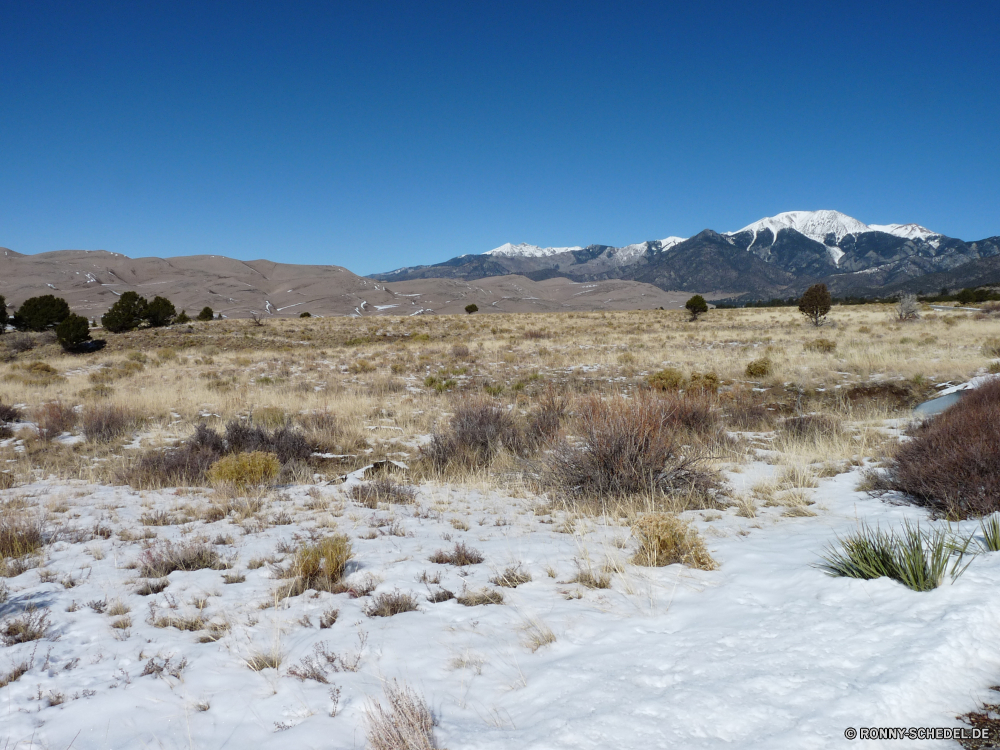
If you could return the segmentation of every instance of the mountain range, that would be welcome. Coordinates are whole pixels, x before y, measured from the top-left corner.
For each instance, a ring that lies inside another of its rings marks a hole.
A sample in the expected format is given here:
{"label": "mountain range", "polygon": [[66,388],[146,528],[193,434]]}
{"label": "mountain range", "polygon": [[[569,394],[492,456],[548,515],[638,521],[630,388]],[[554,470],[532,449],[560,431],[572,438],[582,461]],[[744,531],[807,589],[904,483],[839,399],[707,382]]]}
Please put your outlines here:
{"label": "mountain range", "polygon": [[472,280],[516,274],[535,280],[564,277],[581,283],[617,279],[644,282],[665,290],[706,293],[739,301],[772,297],[798,296],[809,285],[822,281],[837,295],[878,296],[903,291],[936,291],[943,286],[1000,283],[1000,235],[971,242],[946,236],[916,224],[867,224],[834,210],[784,212],[755,222],[735,232],[718,232],[707,229],[690,238],[672,237],[619,247],[597,244],[581,247],[543,248],[526,244],[507,244],[481,254],[459,256],[437,264],[404,268],[369,276],[381,281],[445,278]]}

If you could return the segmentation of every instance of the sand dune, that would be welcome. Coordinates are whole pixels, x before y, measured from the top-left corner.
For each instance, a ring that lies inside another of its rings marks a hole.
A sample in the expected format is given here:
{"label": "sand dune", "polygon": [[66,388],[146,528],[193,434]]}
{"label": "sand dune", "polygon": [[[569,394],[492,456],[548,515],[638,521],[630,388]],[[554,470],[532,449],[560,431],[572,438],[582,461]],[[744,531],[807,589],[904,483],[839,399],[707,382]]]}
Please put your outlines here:
{"label": "sand dune", "polygon": [[50,293],[65,298],[75,312],[92,318],[101,316],[124,291],[135,291],[146,297],[164,296],[193,316],[206,305],[228,317],[247,317],[253,312],[269,316],[297,316],[305,310],[315,315],[399,315],[460,313],[472,302],[483,312],[544,312],[605,309],[612,310],[678,308],[690,296],[690,292],[666,292],[649,284],[619,280],[579,283],[560,277],[538,282],[516,275],[468,281],[457,279],[423,279],[394,283],[382,282],[360,277],[340,266],[282,264],[266,260],[244,261],[212,255],[136,259],[104,251],[65,250],[26,256],[0,247],[0,293],[12,307],[33,296]]}

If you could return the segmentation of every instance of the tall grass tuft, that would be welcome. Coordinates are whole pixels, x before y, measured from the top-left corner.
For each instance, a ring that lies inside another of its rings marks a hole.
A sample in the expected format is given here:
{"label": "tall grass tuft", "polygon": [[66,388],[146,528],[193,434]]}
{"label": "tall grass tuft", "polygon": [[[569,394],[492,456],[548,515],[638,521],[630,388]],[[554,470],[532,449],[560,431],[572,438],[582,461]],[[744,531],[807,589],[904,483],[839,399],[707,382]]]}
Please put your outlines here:
{"label": "tall grass tuft", "polygon": [[928,591],[941,586],[946,576],[956,579],[965,571],[974,555],[969,552],[970,539],[960,540],[945,529],[922,530],[919,524],[912,525],[907,522],[899,533],[862,525],[857,532],[839,540],[842,549],[829,548],[818,567],[832,576],[857,578],[867,580],[886,577],[899,582],[915,591]]}

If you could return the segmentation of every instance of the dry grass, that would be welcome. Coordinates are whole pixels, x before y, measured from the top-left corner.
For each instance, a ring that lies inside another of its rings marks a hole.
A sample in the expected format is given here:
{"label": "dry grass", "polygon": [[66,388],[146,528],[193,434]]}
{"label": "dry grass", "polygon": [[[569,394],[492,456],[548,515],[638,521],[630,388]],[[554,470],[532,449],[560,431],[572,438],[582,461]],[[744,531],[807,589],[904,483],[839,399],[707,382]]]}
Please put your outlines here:
{"label": "dry grass", "polygon": [[372,698],[366,707],[367,741],[371,750],[434,750],[438,748],[433,732],[436,722],[424,699],[412,689],[394,680],[384,683],[385,706]]}
{"label": "dry grass", "polygon": [[370,617],[387,617],[406,612],[417,610],[417,600],[415,596],[407,592],[396,590],[390,592],[384,592],[377,595],[364,607],[364,613]]}
{"label": "dry grass", "polygon": [[41,549],[45,543],[44,528],[42,523],[38,518],[11,504],[0,506],[0,575],[8,559],[16,560],[35,553]]}
{"label": "dry grass", "polygon": [[43,609],[29,609],[19,615],[7,618],[0,623],[0,638],[7,647],[42,639],[46,637],[50,629],[48,612]]}
{"label": "dry grass", "polygon": [[125,438],[141,426],[143,421],[142,417],[124,406],[106,403],[91,405],[84,409],[81,418],[81,424],[84,435],[88,441],[100,443],[108,443]]}
{"label": "dry grass", "polygon": [[634,531],[640,542],[639,548],[633,557],[633,564],[658,567],[678,563],[703,570],[713,570],[717,568],[717,564],[712,558],[700,537],[695,530],[675,516],[662,513],[650,513],[641,517],[634,525]]}
{"label": "dry grass", "polygon": [[468,546],[461,542],[457,542],[451,551],[439,550],[430,556],[429,560],[434,563],[441,564],[448,564],[458,566],[464,566],[482,563],[485,559],[480,551]]}
{"label": "dry grass", "polygon": [[240,493],[261,489],[274,483],[281,471],[281,465],[276,455],[260,451],[252,451],[247,453],[237,453],[223,457],[214,463],[208,471],[208,479],[217,486],[228,488]]}
{"label": "dry grass", "polygon": [[395,504],[411,504],[415,502],[416,492],[413,488],[399,483],[388,477],[381,477],[369,482],[364,482],[353,486],[350,491],[349,496],[365,507],[376,509],[380,503]]}
{"label": "dry grass", "polygon": [[344,534],[336,534],[303,546],[298,550],[292,563],[283,573],[283,577],[291,579],[291,583],[280,588],[281,596],[297,596],[309,590],[335,592],[346,590],[342,580],[347,570],[347,566],[353,555],[350,539]]}
{"label": "dry grass", "polygon": [[228,564],[213,547],[205,543],[193,542],[182,544],[173,544],[168,542],[145,550],[140,556],[136,564],[140,576],[144,578],[163,578],[175,571],[194,571],[204,569],[226,569]]}

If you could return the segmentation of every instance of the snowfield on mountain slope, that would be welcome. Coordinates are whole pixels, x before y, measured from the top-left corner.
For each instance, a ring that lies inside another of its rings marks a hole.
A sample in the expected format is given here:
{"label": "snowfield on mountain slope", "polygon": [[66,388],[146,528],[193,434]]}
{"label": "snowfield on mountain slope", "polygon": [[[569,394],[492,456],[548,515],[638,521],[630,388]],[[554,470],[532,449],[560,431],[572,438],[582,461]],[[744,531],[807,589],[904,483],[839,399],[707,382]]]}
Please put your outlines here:
{"label": "snowfield on mountain slope", "polygon": [[[193,521],[143,526],[143,517],[183,520],[207,499],[201,493],[147,492],[75,482],[40,482],[1,494],[47,508],[56,540],[46,548],[43,565],[7,579],[7,600],[0,607],[4,624],[32,607],[50,618],[47,638],[0,649],[0,678],[21,663],[28,671],[0,691],[0,743],[7,748],[364,748],[366,699],[381,699],[383,679],[400,678],[424,695],[438,718],[438,745],[449,748],[789,748],[854,747],[843,736],[845,728],[865,726],[962,726],[954,717],[977,707],[1000,677],[1000,598],[1000,553],[977,556],[962,578],[921,594],[886,579],[867,581],[828,577],[814,566],[825,547],[863,522],[886,528],[928,519],[920,509],[882,502],[854,490],[859,477],[853,472],[822,480],[810,497],[812,517],[782,517],[780,508],[761,508],[753,519],[730,510],[688,512],[720,567],[711,573],[682,567],[642,568],[627,563],[636,545],[627,528],[541,509],[536,501],[448,486],[419,486],[416,505],[369,510],[347,499],[340,487],[289,487],[269,502],[270,524]],[[348,580],[357,596],[310,592],[283,600],[275,596],[280,569],[301,540],[336,531],[351,536],[356,559]],[[171,573],[163,591],[142,595],[134,563],[146,549],[168,544],[211,544],[231,568]],[[386,618],[365,615],[374,594],[398,590],[416,595],[418,609]],[[429,595],[444,588],[458,594],[483,588],[502,591],[505,603],[465,607],[452,600],[432,604]],[[431,563],[428,556],[459,542],[482,552],[485,562],[461,567]],[[737,491],[773,473],[775,467],[756,463],[729,478]],[[496,589],[489,579],[515,565],[532,578],[515,588]],[[581,570],[612,570],[610,589],[590,588],[573,581]],[[281,661],[277,668],[249,669],[262,654]],[[868,742],[859,747],[894,747],[899,744]],[[955,747],[930,741],[919,747]]]}

